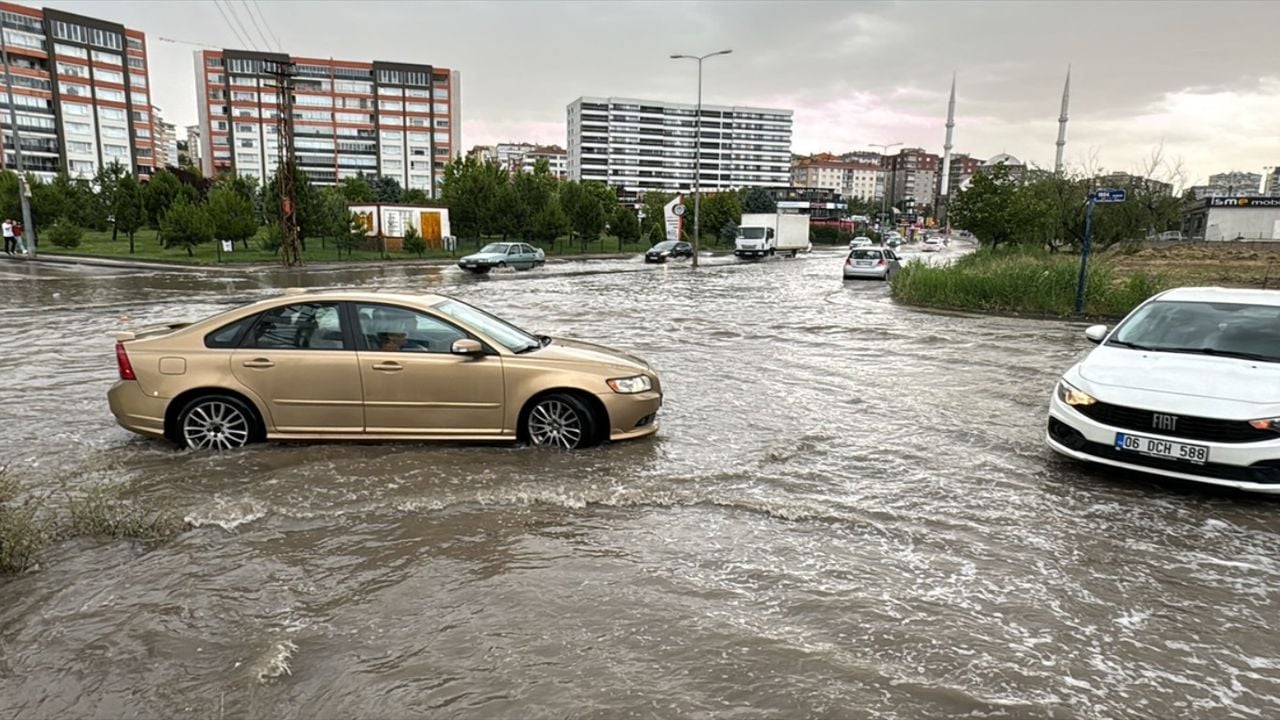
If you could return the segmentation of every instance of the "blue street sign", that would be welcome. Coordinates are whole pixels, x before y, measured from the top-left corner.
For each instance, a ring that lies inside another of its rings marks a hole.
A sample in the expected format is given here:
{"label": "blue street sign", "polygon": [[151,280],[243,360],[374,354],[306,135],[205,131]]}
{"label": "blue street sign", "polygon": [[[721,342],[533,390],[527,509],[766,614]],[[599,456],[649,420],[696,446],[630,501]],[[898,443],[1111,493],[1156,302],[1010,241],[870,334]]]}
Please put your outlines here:
{"label": "blue street sign", "polygon": [[1125,189],[1097,189],[1092,195],[1092,200],[1099,203],[1110,203],[1125,202],[1127,194]]}

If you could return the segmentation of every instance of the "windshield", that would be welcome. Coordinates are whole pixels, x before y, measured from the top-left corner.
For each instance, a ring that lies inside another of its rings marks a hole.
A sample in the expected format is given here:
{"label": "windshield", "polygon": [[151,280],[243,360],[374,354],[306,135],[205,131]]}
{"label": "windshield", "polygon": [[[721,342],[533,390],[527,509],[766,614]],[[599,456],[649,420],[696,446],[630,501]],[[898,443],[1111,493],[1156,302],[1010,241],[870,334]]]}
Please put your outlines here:
{"label": "windshield", "polygon": [[480,254],[497,253],[503,254],[507,253],[509,245],[504,243],[490,243],[482,248],[479,252]]}
{"label": "windshield", "polygon": [[761,239],[765,237],[765,228],[761,227],[741,227],[739,230],[739,237],[746,239]]}
{"label": "windshield", "polygon": [[1270,362],[1280,362],[1280,307],[1263,305],[1228,303],[1157,301],[1144,306],[1122,324],[1108,341],[1106,345],[1153,351],[1195,353],[1239,357]]}
{"label": "windshield", "polygon": [[542,343],[539,338],[484,311],[457,300],[447,300],[433,307],[438,311],[467,325],[510,350],[518,353],[541,347]]}
{"label": "windshield", "polygon": [[674,241],[666,241],[658,243],[651,249],[658,250],[670,250],[674,248],[677,242]]}
{"label": "windshield", "polygon": [[859,249],[851,252],[850,257],[857,260],[877,260],[882,259],[882,254],[880,250],[871,250]]}

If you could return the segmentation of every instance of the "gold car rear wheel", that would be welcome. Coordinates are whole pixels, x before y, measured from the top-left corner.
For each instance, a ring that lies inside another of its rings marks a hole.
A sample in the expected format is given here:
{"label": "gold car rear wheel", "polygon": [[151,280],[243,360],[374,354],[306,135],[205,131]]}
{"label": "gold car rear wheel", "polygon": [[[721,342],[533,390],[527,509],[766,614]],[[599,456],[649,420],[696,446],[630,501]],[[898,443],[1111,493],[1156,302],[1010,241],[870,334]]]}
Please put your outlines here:
{"label": "gold car rear wheel", "polygon": [[210,395],[194,399],[184,407],[178,416],[177,438],[182,446],[194,449],[215,450],[229,450],[242,447],[255,439],[257,432],[256,416],[250,408],[236,398],[223,395]]}
{"label": "gold car rear wheel", "polygon": [[585,448],[598,442],[598,431],[593,413],[583,402],[569,394],[555,393],[537,400],[525,415],[525,434],[531,444],[543,446],[554,447],[565,450]]}

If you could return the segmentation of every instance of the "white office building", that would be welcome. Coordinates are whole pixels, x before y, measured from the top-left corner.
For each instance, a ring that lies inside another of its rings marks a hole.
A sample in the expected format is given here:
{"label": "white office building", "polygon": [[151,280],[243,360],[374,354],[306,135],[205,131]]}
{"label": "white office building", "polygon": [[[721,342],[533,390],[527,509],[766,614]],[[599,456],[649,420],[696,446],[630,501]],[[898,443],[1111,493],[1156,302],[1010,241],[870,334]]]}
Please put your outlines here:
{"label": "white office building", "polygon": [[[580,97],[567,107],[568,178],[581,181],[601,181],[618,188],[621,201],[634,203],[644,191],[687,192],[693,188],[695,155],[696,105],[624,98]],[[787,187],[790,183],[792,110],[702,105],[701,187],[704,192],[750,187]]]}

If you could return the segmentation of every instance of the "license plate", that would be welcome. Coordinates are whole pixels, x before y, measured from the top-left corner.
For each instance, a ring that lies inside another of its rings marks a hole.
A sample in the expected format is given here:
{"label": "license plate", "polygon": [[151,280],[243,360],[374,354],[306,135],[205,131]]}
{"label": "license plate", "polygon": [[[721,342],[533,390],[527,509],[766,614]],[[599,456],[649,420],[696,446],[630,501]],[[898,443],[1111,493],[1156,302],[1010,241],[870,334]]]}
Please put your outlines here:
{"label": "license plate", "polygon": [[1137,453],[1148,456],[1181,461],[1197,464],[1203,464],[1209,461],[1209,447],[1189,444],[1122,433],[1117,433],[1115,439],[1115,446],[1117,450]]}
{"label": "license plate", "polygon": [[859,267],[868,267],[872,266],[872,262],[868,260],[867,261],[859,260],[860,261],[855,261],[855,265]]}

